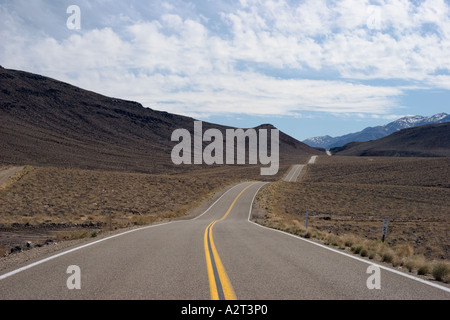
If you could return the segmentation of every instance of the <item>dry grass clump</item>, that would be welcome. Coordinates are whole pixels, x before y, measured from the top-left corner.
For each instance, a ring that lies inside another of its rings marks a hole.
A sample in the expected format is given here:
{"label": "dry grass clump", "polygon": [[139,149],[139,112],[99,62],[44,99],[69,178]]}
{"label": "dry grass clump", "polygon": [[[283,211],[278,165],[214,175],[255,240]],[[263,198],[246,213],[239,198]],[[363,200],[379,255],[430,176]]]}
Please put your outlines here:
{"label": "dry grass clump", "polygon": [[407,244],[398,244],[394,246],[393,249],[397,255],[398,256],[404,258],[408,257],[413,255],[414,251],[413,247],[411,245]]}
{"label": "dry grass clump", "polygon": [[2,246],[0,246],[0,257],[1,257],[5,256],[8,252],[8,249],[6,247]]}
{"label": "dry grass clump", "polygon": [[412,272],[416,271],[418,275],[431,275],[436,281],[440,281],[446,283],[450,283],[450,261],[429,261],[423,258],[423,256],[419,256],[414,260],[408,262],[408,269]]}
{"label": "dry grass clump", "polygon": [[356,236],[352,234],[346,234],[340,237],[344,240],[344,245],[347,247],[352,247],[353,245],[354,244],[358,242],[358,240]]}
{"label": "dry grass clump", "polygon": [[328,234],[324,239],[324,243],[328,245],[330,245],[336,247],[343,247],[343,240],[339,237],[337,236],[332,234]]}
{"label": "dry grass clump", "polygon": [[56,235],[55,240],[59,241],[70,240],[74,240],[91,237],[97,237],[99,231],[95,230],[91,230],[79,229],[80,230],[76,230],[59,232]]}
{"label": "dry grass clump", "polygon": [[[422,255],[412,255],[414,256],[407,257],[404,262],[404,266],[406,267],[409,272],[415,272],[419,274],[424,274],[429,273],[429,261]],[[421,270],[420,272],[418,271]]]}
{"label": "dry grass clump", "polygon": [[438,262],[433,265],[431,272],[436,281],[441,281],[446,283],[450,283],[450,263],[448,262]]}

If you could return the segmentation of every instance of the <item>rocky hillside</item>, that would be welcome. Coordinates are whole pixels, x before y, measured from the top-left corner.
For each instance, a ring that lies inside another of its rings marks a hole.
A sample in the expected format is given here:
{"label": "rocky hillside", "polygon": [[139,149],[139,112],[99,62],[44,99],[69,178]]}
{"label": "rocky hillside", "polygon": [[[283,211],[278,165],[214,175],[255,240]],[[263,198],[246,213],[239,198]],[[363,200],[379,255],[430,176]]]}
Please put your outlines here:
{"label": "rocky hillside", "polygon": [[[187,117],[149,109],[138,103],[105,96],[89,91],[43,76],[26,72],[0,68],[0,163],[20,165],[26,164],[113,170],[136,172],[156,173],[198,169],[200,166],[175,166],[171,160],[171,151],[177,142],[171,142],[171,134],[175,129],[184,128],[193,132],[194,119]],[[299,157],[321,153],[280,131],[280,163],[298,162]],[[203,123],[203,129],[216,128],[224,132],[225,127],[209,123]],[[269,125],[264,125],[265,128],[274,128]]]}

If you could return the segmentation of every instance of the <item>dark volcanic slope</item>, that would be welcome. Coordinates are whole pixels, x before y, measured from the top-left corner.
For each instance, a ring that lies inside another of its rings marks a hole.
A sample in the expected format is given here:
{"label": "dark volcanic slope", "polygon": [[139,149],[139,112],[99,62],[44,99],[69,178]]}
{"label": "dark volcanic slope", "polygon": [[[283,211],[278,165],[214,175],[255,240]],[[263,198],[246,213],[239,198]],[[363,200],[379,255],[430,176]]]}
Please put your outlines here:
{"label": "dark volcanic slope", "polygon": [[[177,170],[193,170],[200,166],[190,166],[176,167],[172,164],[170,156],[172,148],[178,143],[170,141],[172,132],[178,128],[185,128],[192,131],[194,119],[165,112],[161,112],[145,108],[138,103],[107,97],[49,78],[26,72],[0,68],[0,162],[11,164],[49,165],[56,166],[156,173]],[[280,132],[280,163],[295,162],[298,157],[319,152]],[[225,130],[222,126],[204,123],[204,130],[211,127]]]}
{"label": "dark volcanic slope", "polygon": [[450,156],[450,122],[426,125],[405,129],[380,139],[366,142],[358,142],[350,143],[342,147],[332,148],[331,152],[336,155],[355,156],[378,156],[429,157]]}

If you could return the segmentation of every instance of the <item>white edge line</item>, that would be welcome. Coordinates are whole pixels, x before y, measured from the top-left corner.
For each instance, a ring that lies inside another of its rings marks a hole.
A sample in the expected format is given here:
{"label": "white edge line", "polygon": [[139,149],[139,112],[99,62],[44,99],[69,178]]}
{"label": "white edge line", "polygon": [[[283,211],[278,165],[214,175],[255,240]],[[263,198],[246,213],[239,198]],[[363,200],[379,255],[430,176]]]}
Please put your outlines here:
{"label": "white edge line", "polygon": [[[62,256],[73,252],[93,245],[104,241],[124,235],[130,233],[150,228],[169,224],[171,223],[182,222],[182,220],[177,220],[175,221],[171,221],[164,223],[153,225],[143,227],[127,231],[111,236],[80,246],[71,249],[49,257],[35,262],[2,275],[0,275],[0,280],[2,280],[16,274],[36,266],[46,262]],[[247,182],[242,182],[244,183],[239,183],[229,189],[223,194],[207,209],[200,215],[190,220],[194,220],[205,214],[207,212],[224,196],[233,189]]]}
{"label": "white edge line", "polygon": [[149,228],[156,227],[176,222],[181,222],[179,221],[172,221],[169,222],[153,225],[143,227],[127,231],[114,235],[83,245],[76,247],[60,253],[41,260],[35,262],[7,273],[0,276],[0,280],[4,279],[20,272],[26,270],[43,263],[54,259],[67,254],[81,249],[101,242],[114,238],[130,233],[141,230]]}
{"label": "white edge line", "polygon": [[249,182],[243,182],[241,183],[237,183],[239,184],[235,185],[229,189],[224,193],[207,209],[204,212],[198,216],[190,220],[195,220],[202,216],[210,210],[218,201],[233,189],[243,184],[247,183]]}
{"label": "white edge line", "polygon": [[256,192],[252,200],[249,211],[248,221],[262,228],[281,233],[309,243],[331,251],[370,265],[374,265],[380,268],[402,276],[422,283],[442,290],[450,293],[450,288],[416,277],[380,264],[374,263],[350,254],[331,248],[328,246],[309,240],[287,232],[275,229],[261,225],[255,222],[250,220],[253,204],[257,194],[262,187],[268,183],[268,182],[260,186],[260,187]]}

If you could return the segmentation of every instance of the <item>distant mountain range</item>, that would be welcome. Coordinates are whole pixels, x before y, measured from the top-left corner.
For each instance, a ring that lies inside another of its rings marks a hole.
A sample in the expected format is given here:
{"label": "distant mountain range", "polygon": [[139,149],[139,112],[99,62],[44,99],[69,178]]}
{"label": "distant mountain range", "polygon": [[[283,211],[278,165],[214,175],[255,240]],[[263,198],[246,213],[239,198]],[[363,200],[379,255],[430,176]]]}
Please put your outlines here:
{"label": "distant mountain range", "polygon": [[401,118],[395,121],[382,126],[370,127],[358,132],[352,133],[337,137],[332,137],[328,135],[310,138],[303,141],[306,144],[312,147],[319,148],[323,148],[329,150],[332,148],[343,146],[351,142],[361,142],[379,139],[403,129],[415,127],[429,124],[450,122],[450,115],[444,113],[440,113],[429,117],[421,116],[409,116]]}
{"label": "distant mountain range", "polygon": [[375,140],[364,142],[355,142],[349,143],[341,147],[337,147],[330,149],[332,155],[351,156],[358,156],[415,157],[450,157],[450,121],[443,123],[438,123],[430,124],[404,129],[382,138]]}

